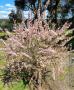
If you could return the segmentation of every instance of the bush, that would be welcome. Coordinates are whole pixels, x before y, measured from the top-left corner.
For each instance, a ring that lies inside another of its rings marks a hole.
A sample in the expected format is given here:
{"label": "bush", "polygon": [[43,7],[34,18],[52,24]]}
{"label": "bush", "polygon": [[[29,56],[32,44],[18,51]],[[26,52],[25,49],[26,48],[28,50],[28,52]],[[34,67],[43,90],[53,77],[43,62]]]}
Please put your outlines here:
{"label": "bush", "polygon": [[[24,85],[29,85],[30,89],[39,90],[47,89],[61,90],[59,89],[63,87],[62,86],[60,87],[56,83],[57,87],[56,87],[54,82],[56,81],[58,76],[62,73],[64,73],[63,69],[65,61],[67,60],[69,54],[66,48],[65,46],[64,48],[64,43],[71,37],[67,37],[64,32],[65,32],[66,28],[68,28],[67,22],[60,30],[51,30],[46,22],[40,19],[37,20],[35,20],[34,24],[28,22],[28,29],[23,27],[24,26],[23,23],[18,26],[20,27],[16,27],[16,30],[14,30],[15,34],[14,35],[9,32],[7,32],[9,35],[9,39],[8,37],[7,41],[3,41],[5,45],[5,51],[7,55],[7,60],[8,64],[5,68],[4,71],[5,73],[3,79],[4,84],[6,84],[15,80],[16,81],[22,80]],[[51,86],[51,79],[53,83]]]}

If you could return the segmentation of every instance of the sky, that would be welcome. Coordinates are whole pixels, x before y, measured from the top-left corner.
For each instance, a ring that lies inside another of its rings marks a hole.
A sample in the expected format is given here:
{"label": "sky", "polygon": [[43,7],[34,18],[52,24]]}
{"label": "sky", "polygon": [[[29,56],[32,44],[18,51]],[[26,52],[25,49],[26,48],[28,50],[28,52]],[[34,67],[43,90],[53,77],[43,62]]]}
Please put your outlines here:
{"label": "sky", "polygon": [[2,18],[6,18],[4,19],[8,18],[8,14],[10,13],[12,9],[15,10],[16,9],[14,5],[14,0],[0,0],[0,20]]}
{"label": "sky", "polygon": [[[14,5],[14,1],[16,0],[0,0],[0,19],[8,19],[8,16],[11,11],[11,10],[15,10],[16,12],[16,9]],[[24,11],[25,15],[24,13],[24,17],[28,18],[28,15],[29,11]]]}

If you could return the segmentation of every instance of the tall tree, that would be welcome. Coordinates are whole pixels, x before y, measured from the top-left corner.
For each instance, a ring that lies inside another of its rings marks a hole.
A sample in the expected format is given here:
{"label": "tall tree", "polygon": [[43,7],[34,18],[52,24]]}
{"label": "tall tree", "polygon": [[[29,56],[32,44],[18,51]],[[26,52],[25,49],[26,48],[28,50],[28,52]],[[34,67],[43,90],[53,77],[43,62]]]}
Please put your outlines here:
{"label": "tall tree", "polygon": [[23,0],[15,0],[15,5],[17,9],[17,16],[19,19],[23,19],[23,15],[24,5],[25,1]]}
{"label": "tall tree", "polygon": [[51,18],[49,19],[53,19],[51,20],[57,24],[58,23],[57,18],[57,14],[59,9],[60,10],[62,18],[62,20],[65,14],[63,13],[68,13],[69,10],[72,4],[72,7],[74,2],[73,0],[15,0],[15,5],[17,9],[17,17],[23,19],[23,10],[27,8],[26,7],[29,9],[31,9],[34,14],[34,17],[37,18],[37,14],[39,7],[40,9],[40,15],[43,14],[44,11],[47,10],[51,13],[50,14]]}
{"label": "tall tree", "polygon": [[[32,10],[35,16],[37,15],[37,10],[40,8],[40,12],[42,12],[42,10],[41,10],[43,6],[43,11],[47,9],[47,7],[50,1],[50,0],[46,0],[46,2],[45,3],[42,3],[42,0],[15,0],[15,5],[17,9],[17,12],[21,14],[21,17],[23,17],[22,12],[23,12],[24,8],[27,8],[25,6],[26,6]],[[45,0],[44,0],[45,1]],[[44,4],[44,5],[43,5]],[[19,15],[19,14],[18,15]]]}

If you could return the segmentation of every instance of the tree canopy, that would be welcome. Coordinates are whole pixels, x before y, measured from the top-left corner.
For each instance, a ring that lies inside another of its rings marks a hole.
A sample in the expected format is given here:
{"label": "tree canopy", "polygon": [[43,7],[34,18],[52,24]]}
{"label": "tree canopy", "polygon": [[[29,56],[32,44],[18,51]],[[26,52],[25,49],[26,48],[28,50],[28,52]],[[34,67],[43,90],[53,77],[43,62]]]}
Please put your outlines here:
{"label": "tree canopy", "polygon": [[[72,0],[15,0],[15,5],[17,9],[18,17],[21,17],[19,18],[23,19],[23,14],[22,13],[24,10],[28,10],[26,11],[31,10],[34,15],[34,19],[38,18],[37,17],[38,10],[40,7],[40,15],[42,15],[43,14],[45,10],[47,10],[49,14],[48,15],[50,21],[50,18],[52,22],[55,21],[53,22],[58,23],[58,20],[56,19],[61,19],[65,21],[65,19],[67,19],[74,18],[74,1]],[[72,19],[72,22],[74,22],[74,19]]]}

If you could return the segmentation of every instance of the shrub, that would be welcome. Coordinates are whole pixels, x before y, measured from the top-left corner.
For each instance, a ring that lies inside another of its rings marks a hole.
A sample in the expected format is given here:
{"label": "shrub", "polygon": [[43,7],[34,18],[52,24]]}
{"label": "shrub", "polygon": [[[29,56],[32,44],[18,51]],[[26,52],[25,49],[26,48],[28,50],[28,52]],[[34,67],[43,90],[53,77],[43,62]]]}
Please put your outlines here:
{"label": "shrub", "polygon": [[[24,24],[23,23],[19,25],[20,26],[15,29],[17,30],[14,30],[15,34],[14,35],[7,31],[6,31],[9,35],[9,37],[6,42],[2,40],[5,45],[5,51],[7,55],[7,60],[8,64],[5,68],[4,70],[5,74],[4,73],[3,80],[4,84],[6,84],[15,80],[16,81],[23,80],[24,85],[29,85],[30,89],[39,90],[46,90],[44,89],[50,90],[55,89],[53,90],[61,90],[58,88],[60,88],[58,84],[57,88],[54,89],[54,87],[55,87],[54,83],[57,79],[58,75],[65,72],[64,71],[63,69],[66,59],[68,59],[69,52],[68,52],[66,47],[64,47],[65,42],[71,37],[66,36],[64,32],[65,32],[66,28],[70,27],[68,26],[66,22],[65,25],[59,30],[51,30],[46,22],[41,19],[39,19],[34,21],[34,24],[30,23],[31,21],[28,22],[28,28],[24,28]],[[52,80],[53,81],[53,85],[51,85],[50,81]]]}

